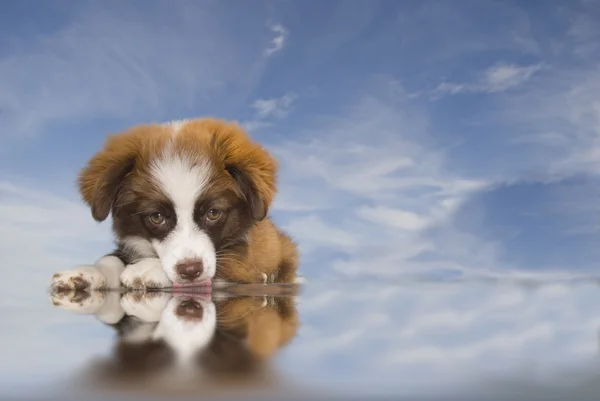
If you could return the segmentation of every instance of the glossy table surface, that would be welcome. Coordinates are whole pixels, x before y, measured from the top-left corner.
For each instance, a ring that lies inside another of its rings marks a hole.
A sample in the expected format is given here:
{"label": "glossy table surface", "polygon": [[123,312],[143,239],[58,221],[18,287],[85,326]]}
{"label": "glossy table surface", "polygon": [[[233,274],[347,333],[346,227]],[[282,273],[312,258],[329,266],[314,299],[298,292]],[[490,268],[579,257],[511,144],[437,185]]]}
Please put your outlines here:
{"label": "glossy table surface", "polygon": [[[3,396],[23,396],[29,398],[93,399],[178,396],[277,399],[313,397],[332,398],[391,396],[409,399],[419,396],[447,399],[485,394],[506,397],[515,392],[538,396],[565,394],[583,399],[596,391],[600,324],[600,287],[590,280],[529,283],[509,282],[408,280],[394,283],[308,282],[293,297],[274,287],[238,289],[227,293],[213,291],[212,296],[196,293],[129,293],[51,294],[43,288],[33,288],[27,294],[12,288],[12,301],[3,302],[1,339],[0,392]],[[130,327],[119,331],[82,310],[82,304],[97,302],[113,302],[146,325],[136,339],[127,338],[134,330]],[[159,346],[141,346],[159,338],[166,340]],[[129,348],[117,345],[129,341]]]}

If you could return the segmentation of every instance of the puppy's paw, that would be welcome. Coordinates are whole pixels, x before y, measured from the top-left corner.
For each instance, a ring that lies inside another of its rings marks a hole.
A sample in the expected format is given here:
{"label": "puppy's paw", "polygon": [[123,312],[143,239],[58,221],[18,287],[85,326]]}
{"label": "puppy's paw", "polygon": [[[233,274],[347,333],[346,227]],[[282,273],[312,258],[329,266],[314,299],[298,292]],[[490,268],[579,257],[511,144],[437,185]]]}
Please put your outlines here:
{"label": "puppy's paw", "polygon": [[70,270],[66,270],[55,273],[52,277],[51,284],[51,288],[53,292],[61,292],[91,290],[100,290],[104,288],[106,284],[106,278],[93,266],[86,266],[82,265]]}
{"label": "puppy's paw", "polygon": [[171,282],[164,271],[158,258],[146,258],[127,266],[121,275],[121,282],[124,287],[131,289],[156,289],[167,288],[172,286]]}
{"label": "puppy's paw", "polygon": [[275,274],[272,274],[268,275],[265,273],[261,273],[262,281],[263,284],[270,284],[275,283],[276,278]]}
{"label": "puppy's paw", "polygon": [[60,291],[50,294],[51,301],[54,306],[73,312],[83,314],[94,314],[100,310],[104,303],[107,295],[104,292],[83,290],[70,290],[68,291]]}
{"label": "puppy's paw", "polygon": [[137,291],[125,293],[121,299],[121,306],[127,315],[134,316],[146,322],[157,322],[160,318],[162,312],[165,308],[171,296],[169,293],[159,292],[140,292]]}

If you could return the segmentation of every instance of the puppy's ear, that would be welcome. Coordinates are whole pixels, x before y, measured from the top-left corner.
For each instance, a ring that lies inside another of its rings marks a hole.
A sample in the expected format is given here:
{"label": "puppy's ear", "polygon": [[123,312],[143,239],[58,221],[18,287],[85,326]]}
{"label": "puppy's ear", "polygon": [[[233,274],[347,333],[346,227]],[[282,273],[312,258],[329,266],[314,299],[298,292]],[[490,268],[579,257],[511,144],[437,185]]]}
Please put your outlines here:
{"label": "puppy's ear", "polygon": [[83,199],[90,207],[93,218],[99,222],[103,221],[108,217],[122,180],[133,170],[136,156],[135,138],[122,135],[112,135],[107,140],[104,149],[93,156],[79,174],[78,181],[79,190]]}
{"label": "puppy's ear", "polygon": [[263,220],[266,216],[276,193],[277,175],[278,166],[276,161],[264,148],[253,142],[243,129],[235,123],[226,123],[215,121],[212,125],[212,146],[218,157],[224,164],[225,169],[235,181],[239,192],[248,205],[253,219],[258,221]]}

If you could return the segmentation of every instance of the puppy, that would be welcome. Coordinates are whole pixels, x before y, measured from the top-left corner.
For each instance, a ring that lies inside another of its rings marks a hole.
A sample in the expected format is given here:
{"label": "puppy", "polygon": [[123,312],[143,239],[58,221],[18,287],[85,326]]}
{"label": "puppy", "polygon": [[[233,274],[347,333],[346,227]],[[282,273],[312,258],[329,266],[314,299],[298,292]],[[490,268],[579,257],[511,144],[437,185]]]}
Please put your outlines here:
{"label": "puppy", "polygon": [[94,289],[126,287],[137,289],[208,285],[213,281],[240,283],[295,283],[299,256],[296,245],[289,236],[277,228],[267,215],[277,190],[277,162],[265,149],[253,141],[237,123],[208,118],[159,124],[139,125],[108,138],[103,149],[94,155],[79,175],[78,183],[82,198],[90,206],[92,217],[100,223],[110,216],[117,246],[114,252],[102,258],[92,265],[84,265],[54,274],[51,286],[66,289]]}

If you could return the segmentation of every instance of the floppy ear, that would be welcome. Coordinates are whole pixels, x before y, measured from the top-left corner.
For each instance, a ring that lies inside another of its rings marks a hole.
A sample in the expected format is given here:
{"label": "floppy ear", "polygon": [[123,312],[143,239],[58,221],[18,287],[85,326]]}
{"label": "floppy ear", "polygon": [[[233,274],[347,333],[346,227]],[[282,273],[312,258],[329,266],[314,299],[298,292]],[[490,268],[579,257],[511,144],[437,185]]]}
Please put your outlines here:
{"label": "floppy ear", "polygon": [[134,166],[136,154],[134,143],[128,138],[120,136],[111,136],[108,139],[103,150],[99,152],[90,159],[86,167],[81,170],[78,180],[79,190],[84,201],[90,206],[92,215],[95,220],[99,222],[104,221],[108,216],[120,185],[122,181],[129,172],[131,172]]}
{"label": "floppy ear", "polygon": [[225,169],[237,183],[238,190],[249,206],[252,218],[258,221],[263,220],[266,216],[276,193],[277,173],[278,166],[276,160],[264,149],[259,145],[253,142],[241,127],[234,123],[213,126],[212,146],[220,160],[224,163]]}

